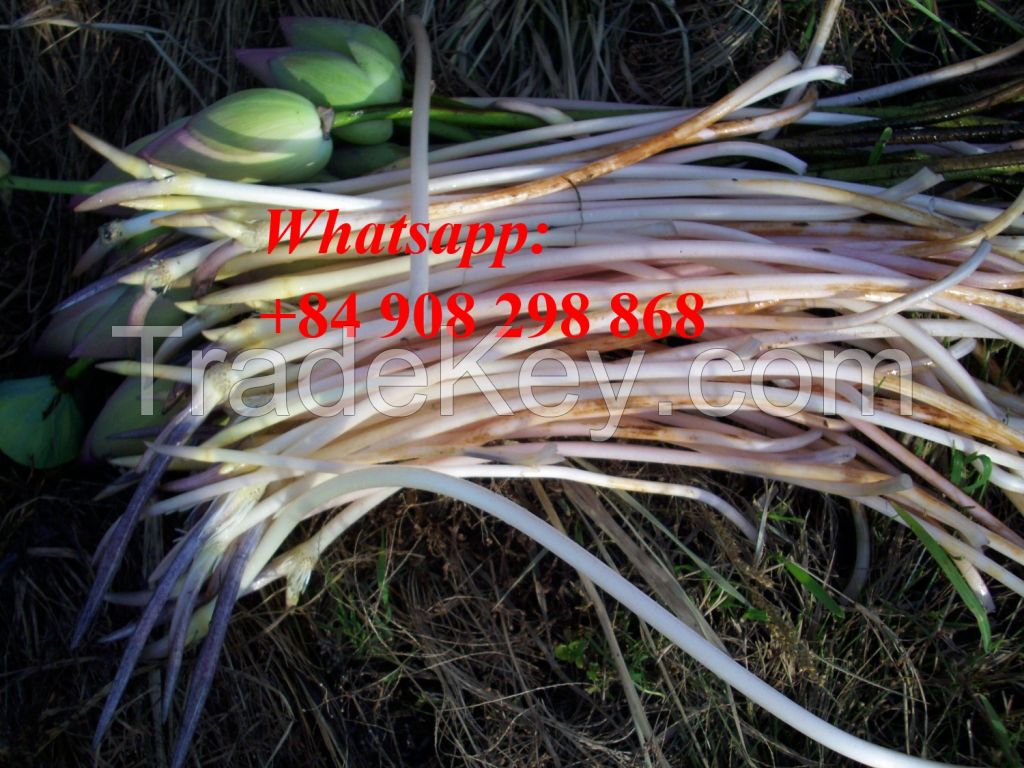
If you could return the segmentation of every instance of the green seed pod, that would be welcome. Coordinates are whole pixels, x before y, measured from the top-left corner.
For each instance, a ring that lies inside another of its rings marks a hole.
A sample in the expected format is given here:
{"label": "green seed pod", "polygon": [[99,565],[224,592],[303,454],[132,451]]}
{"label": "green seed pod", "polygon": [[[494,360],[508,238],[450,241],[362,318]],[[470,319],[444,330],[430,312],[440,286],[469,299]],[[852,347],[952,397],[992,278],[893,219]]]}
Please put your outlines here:
{"label": "green seed pod", "polygon": [[266,88],[241,91],[224,98],[191,117],[184,126],[159,138],[140,152],[141,156],[168,167],[196,172],[214,178],[236,181],[282,183],[303,181],[323,170],[329,158],[332,144],[325,129],[333,116],[328,110],[320,109],[301,95],[286,90]]}

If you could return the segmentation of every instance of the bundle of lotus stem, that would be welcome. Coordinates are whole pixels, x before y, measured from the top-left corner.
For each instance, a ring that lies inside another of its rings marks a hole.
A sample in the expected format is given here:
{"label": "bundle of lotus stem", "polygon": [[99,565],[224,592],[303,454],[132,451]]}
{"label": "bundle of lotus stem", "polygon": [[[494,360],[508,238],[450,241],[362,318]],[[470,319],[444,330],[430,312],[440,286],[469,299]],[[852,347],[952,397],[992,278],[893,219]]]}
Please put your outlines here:
{"label": "bundle of lotus stem", "polygon": [[[1017,509],[1024,511],[1024,399],[972,372],[970,358],[993,341],[1024,347],[1024,194],[1009,204],[967,202],[927,166],[888,188],[808,175],[805,160],[761,138],[790,126],[879,129],[875,119],[840,107],[939,83],[948,72],[817,102],[816,84],[845,82],[844,70],[785,56],[707,109],[685,110],[532,99],[460,100],[443,108],[532,118],[534,126],[428,150],[429,54],[419,34],[410,157],[353,178],[278,186],[184,171],[163,145],[195,149],[196,120],[137,155],[79,133],[127,179],[80,202],[79,210],[116,213],[78,268],[89,269],[112,253],[135,254],[62,304],[45,343],[52,352],[124,357],[78,332],[87,317],[102,337],[115,304],[130,326],[162,326],[153,361],[109,360],[100,366],[130,377],[95,427],[89,448],[129,470],[113,489],[135,486],[130,502],[95,553],[96,578],[73,639],[80,644],[105,599],[139,607],[138,619],[109,638],[128,642],[95,734],[97,746],[112,720],[133,670],[142,658],[164,659],[163,715],[169,714],[185,648],[201,641],[172,765],[183,766],[237,599],[283,579],[292,606],[330,544],[401,489],[412,488],[461,500],[521,531],[564,560],[731,686],[813,740],[869,766],[935,765],[867,742],[828,724],[753,675],[699,631],[531,512],[474,482],[500,478],[549,479],[667,497],[666,511],[704,504],[753,543],[759,537],[756,517],[709,490],[664,479],[666,467],[689,467],[767,478],[850,500],[855,515],[872,510],[927,537],[952,556],[985,629],[992,580],[1023,597],[1024,538],[908,446],[915,438],[958,453]],[[336,227],[380,228],[404,216],[415,222],[464,225],[440,252],[366,254],[334,250]],[[110,585],[141,517],[183,514],[184,531],[138,593],[112,595]],[[495,242],[462,258],[470,225],[523,225],[534,246],[506,255],[497,269]],[[144,376],[156,377],[157,414],[144,424],[121,418]],[[287,50],[245,56],[275,86],[301,67]],[[939,142],[915,147],[934,158],[1016,150],[1015,146]],[[454,318],[414,332],[402,311],[428,324],[435,311]],[[326,321],[353,295],[353,312],[338,328]],[[325,325],[310,333],[314,312],[298,306],[313,294]],[[867,527],[858,525],[858,565],[868,566]],[[312,159],[325,140],[309,114]],[[1020,43],[979,63],[987,66],[1022,50]],[[778,108],[762,105],[775,94],[788,95]],[[309,538],[284,549],[296,530]],[[282,308],[299,316],[281,326]]]}

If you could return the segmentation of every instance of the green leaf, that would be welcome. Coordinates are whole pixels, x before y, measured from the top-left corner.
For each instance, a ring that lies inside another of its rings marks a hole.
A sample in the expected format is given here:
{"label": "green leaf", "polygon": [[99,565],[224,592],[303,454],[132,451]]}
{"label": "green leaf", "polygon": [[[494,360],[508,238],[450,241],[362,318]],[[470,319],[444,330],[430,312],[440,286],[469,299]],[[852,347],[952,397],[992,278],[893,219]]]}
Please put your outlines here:
{"label": "green leaf", "polygon": [[554,654],[557,660],[572,664],[580,669],[584,669],[585,665],[585,656],[588,643],[586,639],[581,638],[562,644],[557,644],[554,648]]}
{"label": "green leaf", "polygon": [[819,581],[808,572],[794,562],[786,560],[785,568],[795,580],[799,583],[832,614],[839,619],[845,618],[845,612],[827,592]]}
{"label": "green leaf", "polygon": [[963,489],[964,479],[965,456],[959,449],[951,448],[951,458],[950,473],[951,481],[959,488]]}
{"label": "green leaf", "polygon": [[73,397],[59,389],[50,376],[38,376],[34,378],[0,381],[0,450],[10,458],[23,465],[43,469],[54,467],[72,460],[78,455],[84,429],[83,420]]}
{"label": "green leaf", "polygon": [[[950,471],[951,481],[969,495],[983,494],[989,483],[992,470],[992,462],[988,456],[977,453],[972,453],[966,456],[954,447],[951,453],[951,466]],[[977,476],[969,484],[966,477],[966,469],[969,465],[974,470],[973,464],[976,462],[981,464],[981,469],[977,471]]]}
{"label": "green leaf", "polygon": [[979,599],[970,588],[948,554],[941,546],[927,531],[920,522],[899,507],[894,505],[899,516],[922,542],[929,553],[937,563],[963,601],[975,617],[982,637],[982,644],[984,649],[987,653],[991,647],[991,629],[986,611]]}
{"label": "green leaf", "polygon": [[881,133],[870,154],[868,161],[869,166],[877,165],[881,159],[885,148],[889,142],[893,134],[892,128],[887,126]]}
{"label": "green leaf", "polygon": [[1006,758],[1007,764],[1019,768],[1022,764],[1020,756],[1014,744],[1008,729],[986,696],[979,694],[978,698],[984,709],[988,719],[990,728],[995,736],[1002,754]]}
{"label": "green leaf", "polygon": [[988,456],[981,454],[973,453],[968,460],[972,462],[977,461],[982,465],[982,469],[978,473],[978,477],[969,486],[964,489],[966,493],[970,494],[983,493],[987,487],[992,473],[992,461]]}
{"label": "green leaf", "polygon": [[744,613],[742,618],[745,620],[762,622],[763,623],[768,623],[770,618],[767,612],[761,609],[753,608],[749,608]]}

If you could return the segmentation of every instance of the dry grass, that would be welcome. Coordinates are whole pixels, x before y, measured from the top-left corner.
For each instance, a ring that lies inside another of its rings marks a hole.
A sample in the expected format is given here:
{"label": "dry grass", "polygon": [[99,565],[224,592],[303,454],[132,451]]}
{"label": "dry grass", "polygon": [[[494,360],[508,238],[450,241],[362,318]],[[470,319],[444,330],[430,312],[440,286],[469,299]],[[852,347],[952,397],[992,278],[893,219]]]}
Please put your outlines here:
{"label": "dry grass", "polygon": [[[373,515],[338,545],[302,606],[282,616],[281,595],[248,600],[236,618],[193,754],[201,765],[769,765],[840,764],[833,758],[727,691],[612,603],[607,607],[626,665],[637,681],[654,748],[641,750],[606,638],[589,598],[572,572],[526,540],[464,508],[411,495]],[[1006,727],[1014,749],[1023,727],[1024,668],[1018,651],[1024,632],[1018,602],[998,593],[994,652],[983,655],[968,616],[915,541],[886,521],[876,522],[874,567],[861,603],[834,618],[787,576],[775,552],[841,588],[850,570],[850,512],[817,496],[752,483],[722,491],[748,507],[762,502],[777,519],[768,552],[756,564],[747,548],[692,508],[660,505],[651,512],[663,528],[618,497],[602,499],[623,528],[640,536],[729,649],[755,672],[843,727],[898,748],[973,765],[1019,764],[1001,752],[985,699]],[[229,56],[232,48],[274,44],[277,15],[339,12],[376,22],[403,40],[408,3],[240,2],[145,0],[108,4],[87,0],[67,3],[7,3],[4,20],[69,18],[80,22],[133,24],[162,33],[38,25],[2,32],[0,145],[23,175],[81,179],[99,164],[66,130],[71,121],[122,145],[249,82]],[[531,93],[639,101],[706,102],[784,49],[805,42],[816,5],[808,2],[682,3],[676,12],[659,2],[489,2],[429,2],[423,12],[433,33],[441,92]],[[87,765],[90,730],[118,657],[114,648],[97,645],[71,655],[65,641],[90,577],[87,556],[121,504],[88,502],[109,472],[79,467],[31,475],[5,463],[0,469],[5,502],[0,532],[0,765]],[[0,330],[8,372],[23,375],[46,367],[26,354],[51,305],[69,290],[68,267],[93,236],[96,219],[72,216],[60,200],[21,193],[2,208],[5,256],[0,263]],[[968,45],[900,0],[850,1],[829,59],[851,64],[861,84],[898,77],[969,53]],[[150,698],[158,679],[142,670],[102,751],[103,766],[162,765],[164,756]],[[636,577],[613,533],[579,508],[588,501],[555,484],[549,488],[553,507],[571,534]],[[986,50],[1014,36],[979,3],[942,4],[945,17]],[[679,547],[680,542],[737,590],[751,605],[732,598]],[[509,483],[502,490],[528,500],[531,488]],[[96,377],[93,397],[101,402],[111,381]],[[141,545],[123,570],[138,574]],[[127,615],[110,610],[105,630]],[[150,530],[150,543],[174,532]]]}

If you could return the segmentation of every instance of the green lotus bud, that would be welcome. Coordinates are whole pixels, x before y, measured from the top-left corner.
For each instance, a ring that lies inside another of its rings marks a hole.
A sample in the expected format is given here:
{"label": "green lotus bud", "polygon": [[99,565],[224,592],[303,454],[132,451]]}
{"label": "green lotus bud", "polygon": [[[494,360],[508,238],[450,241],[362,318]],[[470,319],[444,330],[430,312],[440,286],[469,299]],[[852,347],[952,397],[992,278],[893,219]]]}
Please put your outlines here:
{"label": "green lotus bud", "polygon": [[354,22],[330,18],[300,17],[283,17],[279,21],[285,37],[289,45],[297,49],[334,51],[354,56],[349,44],[355,42],[374,48],[394,63],[397,69],[400,65],[401,53],[397,45],[389,35],[374,27]]}
{"label": "green lotus bud", "polygon": [[139,153],[143,157],[168,167],[196,172],[210,177],[232,181],[286,183],[306,180],[324,168],[330,156],[332,145],[326,130],[333,115],[297,93],[284,90],[267,88],[241,91],[224,98],[191,117],[184,126],[157,139]]}
{"label": "green lotus bud", "polygon": [[[115,284],[73,305],[61,309],[53,314],[35,346],[36,354],[55,357],[86,357],[105,360],[138,357],[139,343],[137,338],[112,336],[110,327],[129,324],[130,311],[142,293],[142,287]],[[180,325],[187,317],[174,303],[179,296],[173,291],[159,295],[147,314],[147,323],[155,325]]]}
{"label": "green lotus bud", "polygon": [[328,169],[342,179],[359,177],[371,173],[409,156],[409,148],[389,141],[372,146],[359,146],[343,145],[335,148],[328,165]]}
{"label": "green lotus bud", "polygon": [[[358,40],[351,40],[346,43],[347,52],[328,50],[301,50],[289,48],[238,50],[236,54],[240,61],[268,85],[293,91],[318,104],[338,110],[349,110],[396,102],[401,98],[402,88],[401,72],[397,62],[374,46]],[[373,144],[388,140],[392,131],[392,123],[386,120],[378,120],[337,127],[333,132],[336,137],[352,143]]]}
{"label": "green lotus bud", "polygon": [[162,379],[154,379],[150,408],[144,408],[140,381],[136,378],[130,378],[121,383],[105,404],[85,438],[82,448],[83,458],[90,460],[105,460],[115,457],[139,454],[145,450],[145,437],[119,437],[129,433],[150,429],[155,434],[169,422],[174,413],[164,413],[164,404],[173,387],[173,383]]}

